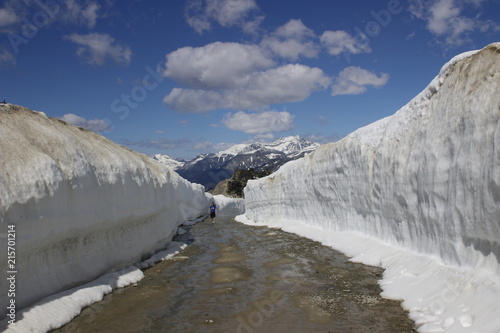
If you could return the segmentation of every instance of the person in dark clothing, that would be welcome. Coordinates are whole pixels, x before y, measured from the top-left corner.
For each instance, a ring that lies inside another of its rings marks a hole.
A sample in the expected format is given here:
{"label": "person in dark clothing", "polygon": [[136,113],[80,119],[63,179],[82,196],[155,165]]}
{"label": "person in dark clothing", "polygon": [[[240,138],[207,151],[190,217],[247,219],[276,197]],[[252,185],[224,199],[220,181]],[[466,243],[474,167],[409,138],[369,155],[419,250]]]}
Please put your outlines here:
{"label": "person in dark clothing", "polygon": [[216,223],[215,222],[217,211],[217,207],[214,202],[212,202],[209,208],[209,210],[210,218],[212,219],[212,223]]}

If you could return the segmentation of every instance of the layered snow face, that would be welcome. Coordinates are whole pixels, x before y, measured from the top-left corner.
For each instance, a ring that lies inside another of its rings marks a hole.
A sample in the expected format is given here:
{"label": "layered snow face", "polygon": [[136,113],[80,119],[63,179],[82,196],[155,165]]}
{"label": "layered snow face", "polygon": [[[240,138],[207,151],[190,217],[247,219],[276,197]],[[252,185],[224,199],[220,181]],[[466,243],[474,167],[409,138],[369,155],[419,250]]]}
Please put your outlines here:
{"label": "layered snow face", "polygon": [[[452,321],[446,317],[446,310],[433,312],[426,294],[420,290],[412,295],[403,289],[411,290],[412,286],[407,284],[392,296],[407,299],[415,320],[420,319],[420,330],[431,332],[473,332],[472,324],[481,320],[473,316],[486,309],[482,318],[483,324],[489,321],[490,328],[476,331],[487,332],[500,329],[498,300],[500,288],[497,282],[500,275],[500,43],[494,43],[478,52],[471,52],[457,57],[444,66],[441,72],[423,92],[392,116],[360,129],[338,142],[322,146],[304,158],[284,165],[278,172],[260,180],[249,181],[245,191],[247,219],[283,226],[298,223],[331,236],[332,241],[339,233],[352,233],[373,239],[392,248],[402,249],[431,258],[442,266],[435,266],[435,276],[444,276],[445,267],[458,267],[467,271],[453,276],[462,283],[458,293],[467,290],[469,296],[489,305],[467,317],[454,316]],[[370,259],[372,248],[353,243],[339,246],[343,249],[359,247],[350,255],[365,255],[365,262],[390,266],[387,252]],[[396,270],[386,274],[402,276],[412,263],[399,262]],[[418,272],[405,274],[423,276],[431,264],[423,264]],[[485,286],[477,276],[487,276],[495,281]],[[486,301],[491,296],[497,300],[491,304]],[[461,300],[463,306],[472,299]],[[414,288],[423,287],[415,283]]]}
{"label": "layered snow face", "polygon": [[[47,117],[43,114],[13,105],[0,105],[0,234],[6,235],[8,226],[14,225],[16,234],[16,287],[15,300],[17,309],[23,308],[44,297],[94,279],[104,274],[125,268],[166,247],[182,222],[204,213],[208,206],[208,199],[202,186],[189,183],[174,172],[147,156],[133,152],[89,131]],[[2,296],[0,307],[0,319],[5,317],[8,300]],[[7,256],[0,256],[0,271],[7,272]],[[8,281],[4,278],[0,280],[0,290],[6,291]],[[6,248],[7,238],[0,237],[1,248]]]}

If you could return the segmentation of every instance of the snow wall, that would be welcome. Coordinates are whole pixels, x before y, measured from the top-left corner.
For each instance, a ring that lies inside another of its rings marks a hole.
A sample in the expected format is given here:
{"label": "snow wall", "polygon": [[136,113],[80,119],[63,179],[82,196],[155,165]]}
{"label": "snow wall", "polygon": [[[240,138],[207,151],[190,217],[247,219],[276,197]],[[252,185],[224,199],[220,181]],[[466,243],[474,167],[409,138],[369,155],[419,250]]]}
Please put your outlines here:
{"label": "snow wall", "polygon": [[244,213],[245,209],[245,204],[244,199],[238,198],[230,198],[223,195],[216,195],[211,199],[216,205],[218,209],[217,217],[233,217]]}
{"label": "snow wall", "polygon": [[[93,132],[79,128],[22,107],[8,104],[0,106],[0,244],[0,271],[3,275],[0,281],[0,319],[6,318],[8,302],[15,300],[16,311],[50,295],[95,279],[107,273],[122,270],[166,248],[182,222],[206,213],[209,197],[205,195],[203,186],[190,183],[151,158],[118,145]],[[7,237],[9,225],[15,228],[15,268],[10,270],[7,265]],[[6,272],[16,270],[15,283],[15,295],[8,298],[6,292],[11,286]],[[16,321],[23,317],[19,312]]]}
{"label": "snow wall", "polygon": [[382,284],[385,296],[401,299],[421,332],[500,332],[500,195],[500,43],[494,43],[479,51],[468,52],[451,59],[426,89],[393,115],[358,130],[338,142],[322,146],[301,160],[288,163],[275,173],[263,179],[249,181],[245,190],[246,212],[239,220],[261,222],[316,238],[353,256],[355,260],[387,268]]}

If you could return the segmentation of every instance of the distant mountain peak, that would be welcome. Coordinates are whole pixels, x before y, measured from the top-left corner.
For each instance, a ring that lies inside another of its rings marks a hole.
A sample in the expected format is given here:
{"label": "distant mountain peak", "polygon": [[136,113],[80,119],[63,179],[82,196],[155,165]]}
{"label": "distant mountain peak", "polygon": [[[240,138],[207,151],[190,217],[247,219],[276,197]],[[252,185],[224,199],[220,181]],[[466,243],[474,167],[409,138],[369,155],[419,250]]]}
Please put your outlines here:
{"label": "distant mountain peak", "polygon": [[176,170],[183,167],[186,163],[187,161],[182,159],[174,158],[164,154],[155,154],[151,157],[156,160],[165,165],[169,168],[173,170]]}

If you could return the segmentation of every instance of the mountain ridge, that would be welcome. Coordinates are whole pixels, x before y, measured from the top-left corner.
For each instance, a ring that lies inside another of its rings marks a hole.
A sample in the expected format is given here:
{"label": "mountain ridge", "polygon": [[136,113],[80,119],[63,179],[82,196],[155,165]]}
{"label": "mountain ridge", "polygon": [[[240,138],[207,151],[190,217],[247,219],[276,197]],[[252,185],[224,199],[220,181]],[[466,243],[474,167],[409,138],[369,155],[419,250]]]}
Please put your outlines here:
{"label": "mountain ridge", "polygon": [[311,141],[299,136],[290,136],[280,138],[270,143],[262,143],[238,144],[234,145],[227,149],[216,153],[201,154],[188,161],[172,158],[167,155],[161,154],[154,154],[153,158],[171,168],[184,178],[194,183],[198,183],[204,185],[207,190],[211,190],[222,180],[229,179],[237,169],[255,169],[255,171],[261,171],[274,172],[286,162],[300,158],[315,150],[320,144]]}

